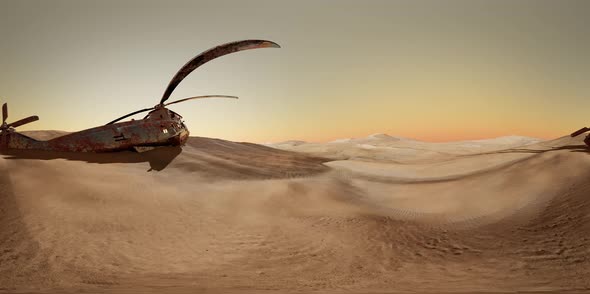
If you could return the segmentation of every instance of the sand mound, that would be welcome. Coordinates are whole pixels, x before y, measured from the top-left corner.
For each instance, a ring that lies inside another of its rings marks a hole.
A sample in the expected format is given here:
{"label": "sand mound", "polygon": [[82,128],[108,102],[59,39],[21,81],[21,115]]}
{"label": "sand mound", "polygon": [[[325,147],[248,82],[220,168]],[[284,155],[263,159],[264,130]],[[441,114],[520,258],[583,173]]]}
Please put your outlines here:
{"label": "sand mound", "polygon": [[68,134],[69,132],[54,130],[49,130],[47,131],[23,131],[19,133],[21,133],[37,140],[48,140]]}
{"label": "sand mound", "polygon": [[323,164],[323,159],[254,144],[203,138],[192,138],[181,152],[165,149],[148,160],[135,153],[100,154],[84,157],[60,154],[11,154],[0,160],[0,291],[39,291],[136,292],[255,291],[389,292],[394,291],[442,292],[447,291],[558,291],[590,289],[590,236],[590,154],[578,138],[564,138],[523,147],[498,149],[480,153],[431,151],[437,154],[416,163],[402,163],[378,159],[385,151],[378,149],[364,149],[370,161],[345,160]]}
{"label": "sand mound", "polygon": [[304,144],[307,144],[307,142],[299,140],[288,140],[286,141],[285,141],[277,143],[270,143],[266,145],[271,146],[278,146],[289,147],[293,147]]}

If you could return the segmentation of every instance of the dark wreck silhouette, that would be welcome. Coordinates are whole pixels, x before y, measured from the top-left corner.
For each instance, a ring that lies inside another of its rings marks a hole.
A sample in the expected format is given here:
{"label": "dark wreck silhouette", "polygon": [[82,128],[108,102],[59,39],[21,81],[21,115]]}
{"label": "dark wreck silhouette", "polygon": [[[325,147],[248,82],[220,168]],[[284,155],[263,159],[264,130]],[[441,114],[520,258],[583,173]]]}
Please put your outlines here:
{"label": "dark wreck silhouette", "polygon": [[103,164],[118,163],[135,163],[148,162],[150,166],[150,170],[160,171],[166,168],[182,151],[181,147],[177,147],[165,146],[141,153],[130,151],[111,152],[99,153],[65,152],[61,152],[38,150],[5,150],[0,153],[5,159],[10,160],[30,159],[45,160],[64,159],[74,161],[83,161],[89,163]]}

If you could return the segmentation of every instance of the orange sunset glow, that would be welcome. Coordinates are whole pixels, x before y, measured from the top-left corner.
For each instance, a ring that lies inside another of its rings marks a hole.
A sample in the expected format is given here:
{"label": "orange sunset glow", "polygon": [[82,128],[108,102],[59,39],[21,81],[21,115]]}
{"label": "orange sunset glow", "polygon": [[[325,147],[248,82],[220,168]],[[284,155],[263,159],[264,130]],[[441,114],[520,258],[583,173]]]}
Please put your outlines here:
{"label": "orange sunset glow", "polygon": [[100,125],[126,113],[156,104],[172,75],[189,59],[208,48],[233,40],[256,38],[274,40],[283,48],[258,50],[220,58],[195,71],[173,94],[173,99],[210,94],[237,95],[241,100],[196,101],[175,106],[174,110],[183,115],[192,135],[255,142],[274,142],[292,139],[320,142],[379,133],[437,142],[519,135],[549,139],[565,135],[588,123],[590,62],[586,56],[590,49],[589,34],[585,16],[589,5],[586,1],[376,1],[253,1],[249,2],[223,1],[178,2],[175,6],[163,1],[106,1],[87,3],[72,1],[2,1],[0,7],[0,101],[9,103],[12,119],[37,114],[41,121],[24,126],[21,130],[48,129],[75,131]]}

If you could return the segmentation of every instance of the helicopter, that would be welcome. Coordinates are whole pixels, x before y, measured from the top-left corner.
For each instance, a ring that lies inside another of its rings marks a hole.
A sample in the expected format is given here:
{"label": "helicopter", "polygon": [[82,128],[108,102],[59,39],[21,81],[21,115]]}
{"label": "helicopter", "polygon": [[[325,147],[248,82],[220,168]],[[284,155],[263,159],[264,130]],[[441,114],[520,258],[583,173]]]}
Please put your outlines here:
{"label": "helicopter", "polygon": [[[2,107],[2,123],[0,127],[0,150],[15,149],[40,150],[66,152],[108,152],[128,150],[134,150],[138,152],[145,152],[161,146],[182,146],[188,141],[189,131],[184,122],[182,116],[168,108],[170,105],[197,99],[212,98],[222,98],[239,99],[235,96],[223,95],[205,95],[186,98],[166,103],[172,93],[182,80],[197,68],[214,59],[229,54],[250,49],[267,48],[281,48],[277,43],[265,40],[241,40],[220,45],[203,52],[186,63],[172,78],[159,101],[155,106],[135,111],[120,117],[104,125],[68,134],[45,141],[37,140],[15,131],[17,127],[39,120],[39,116],[32,116],[7,124],[8,108],[5,102]],[[124,119],[143,112],[149,112],[143,119],[119,122]]]}
{"label": "helicopter", "polygon": [[[590,131],[590,128],[586,127],[584,127],[575,132],[570,135],[572,137],[576,137],[580,135],[589,131]],[[590,148],[590,135],[587,135],[584,140],[585,144],[589,146]]]}

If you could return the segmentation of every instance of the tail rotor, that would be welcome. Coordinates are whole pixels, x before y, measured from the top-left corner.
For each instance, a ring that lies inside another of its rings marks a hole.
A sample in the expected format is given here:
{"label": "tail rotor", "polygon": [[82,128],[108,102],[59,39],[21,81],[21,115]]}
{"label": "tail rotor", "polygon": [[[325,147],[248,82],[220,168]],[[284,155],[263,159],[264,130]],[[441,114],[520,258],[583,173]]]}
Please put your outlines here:
{"label": "tail rotor", "polygon": [[8,117],[8,110],[7,103],[4,103],[2,107],[2,125],[0,125],[0,147],[4,148],[8,147],[8,135],[13,132],[14,132],[14,128],[33,122],[39,120],[39,116],[32,116],[16,121],[12,123],[7,123],[6,121]]}
{"label": "tail rotor", "polygon": [[2,107],[2,115],[3,121],[2,119],[2,124],[3,126],[6,122],[6,120],[8,116],[7,104],[5,102]]}

